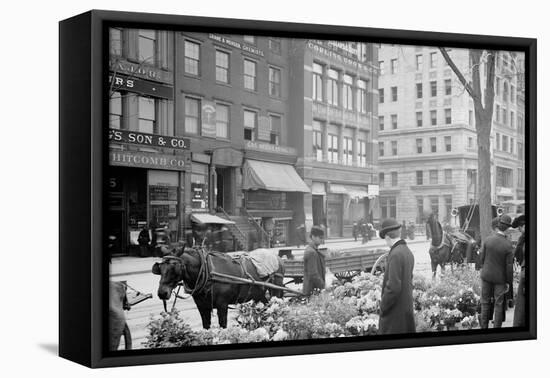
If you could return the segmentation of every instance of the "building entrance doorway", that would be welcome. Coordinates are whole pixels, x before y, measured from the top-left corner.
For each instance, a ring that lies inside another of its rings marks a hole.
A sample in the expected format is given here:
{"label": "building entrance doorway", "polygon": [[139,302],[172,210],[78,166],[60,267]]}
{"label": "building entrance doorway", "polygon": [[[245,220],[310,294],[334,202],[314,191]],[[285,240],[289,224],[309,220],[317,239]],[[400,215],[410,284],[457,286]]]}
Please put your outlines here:
{"label": "building entrance doorway", "polygon": [[324,196],[322,195],[312,195],[312,210],[313,224],[316,225],[321,225],[326,219],[326,217],[324,207]]}
{"label": "building entrance doorway", "polygon": [[220,207],[224,209],[227,213],[231,214],[234,212],[233,189],[231,189],[235,186],[232,185],[233,179],[233,168],[224,168],[216,167],[216,207]]}

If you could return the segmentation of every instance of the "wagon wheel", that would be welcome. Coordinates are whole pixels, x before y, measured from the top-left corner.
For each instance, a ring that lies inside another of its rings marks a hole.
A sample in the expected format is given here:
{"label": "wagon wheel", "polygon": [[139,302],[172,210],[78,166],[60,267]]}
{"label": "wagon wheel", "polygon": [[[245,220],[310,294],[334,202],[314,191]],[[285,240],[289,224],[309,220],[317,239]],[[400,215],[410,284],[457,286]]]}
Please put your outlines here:
{"label": "wagon wheel", "polygon": [[352,280],[353,278],[359,274],[359,272],[357,271],[345,271],[341,272],[338,272],[333,275],[339,280],[348,282]]}
{"label": "wagon wheel", "polygon": [[379,257],[376,261],[371,270],[371,274],[375,275],[386,272],[385,271],[387,259],[389,253],[385,253]]}

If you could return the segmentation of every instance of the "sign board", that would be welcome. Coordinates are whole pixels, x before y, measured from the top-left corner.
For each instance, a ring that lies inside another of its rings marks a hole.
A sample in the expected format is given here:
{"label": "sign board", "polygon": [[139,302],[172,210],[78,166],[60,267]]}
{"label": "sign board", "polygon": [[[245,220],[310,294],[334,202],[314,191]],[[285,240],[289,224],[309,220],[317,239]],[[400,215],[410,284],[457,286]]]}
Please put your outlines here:
{"label": "sign board", "polygon": [[379,196],[379,185],[375,184],[369,184],[368,186],[367,184],[367,189],[368,197],[377,196]]}
{"label": "sign board", "polygon": [[121,166],[172,170],[180,171],[185,170],[186,166],[185,157],[181,155],[178,156],[174,155],[156,154],[128,151],[109,151],[109,164],[115,166]]}
{"label": "sign board", "polygon": [[209,38],[215,41],[222,43],[231,47],[239,49],[243,51],[251,53],[259,56],[264,57],[264,52],[253,46],[249,45],[227,38],[227,37],[215,34],[209,34]]}
{"label": "sign board", "polygon": [[174,96],[173,91],[173,87],[136,78],[118,74],[110,74],[109,79],[110,87],[111,91],[116,91],[121,90],[133,92],[150,96],[168,99],[173,99]]}
{"label": "sign board", "polygon": [[283,146],[267,143],[256,141],[245,141],[245,150],[251,150],[265,152],[284,154],[292,155],[296,155],[296,149],[287,146]]}
{"label": "sign board", "polygon": [[126,61],[119,58],[112,58],[109,62],[109,70],[116,74],[125,74],[130,76],[144,79],[157,81],[169,84],[173,84],[173,72],[160,69],[143,63],[139,64]]}
{"label": "sign board", "polygon": [[201,130],[201,135],[205,137],[216,138],[216,114],[215,103],[208,101],[203,101],[201,121],[202,121]]}
{"label": "sign board", "polygon": [[161,135],[144,133],[133,131],[109,128],[109,141],[112,142],[130,144],[140,145],[154,147],[170,148],[182,150],[187,150],[190,146],[190,142],[189,138],[185,138]]}

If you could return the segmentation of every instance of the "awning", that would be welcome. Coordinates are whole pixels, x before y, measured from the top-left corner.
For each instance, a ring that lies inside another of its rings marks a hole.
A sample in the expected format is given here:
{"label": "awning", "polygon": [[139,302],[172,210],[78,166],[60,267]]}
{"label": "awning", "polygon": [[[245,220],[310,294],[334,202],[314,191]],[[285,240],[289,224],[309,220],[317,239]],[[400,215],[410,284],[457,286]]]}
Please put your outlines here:
{"label": "awning", "polygon": [[235,222],[222,218],[218,216],[205,213],[193,213],[195,214],[191,214],[191,219],[197,223],[206,224],[234,224]]}
{"label": "awning", "polygon": [[293,166],[286,164],[275,163],[252,160],[246,160],[243,167],[243,190],[255,190],[262,189],[271,191],[292,192],[298,192],[311,193],[310,189],[300,177],[295,170]]}
{"label": "awning", "polygon": [[351,199],[358,199],[367,197],[368,195],[367,191],[363,187],[347,185],[335,184],[330,184],[330,192],[337,194],[344,194],[348,195]]}

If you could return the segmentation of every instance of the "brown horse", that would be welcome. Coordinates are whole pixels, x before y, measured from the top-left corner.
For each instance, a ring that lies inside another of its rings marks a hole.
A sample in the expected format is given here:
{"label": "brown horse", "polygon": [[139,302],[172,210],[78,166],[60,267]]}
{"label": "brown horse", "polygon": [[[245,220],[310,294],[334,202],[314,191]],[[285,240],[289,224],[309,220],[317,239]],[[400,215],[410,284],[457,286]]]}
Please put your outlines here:
{"label": "brown horse", "polygon": [[451,255],[452,243],[450,238],[447,233],[443,232],[442,226],[437,220],[433,213],[428,217],[427,226],[431,235],[431,245],[429,251],[433,276],[435,278],[438,264],[440,266],[442,271],[445,270],[445,265],[451,262]]}
{"label": "brown horse", "polygon": [[[182,282],[187,291],[191,293],[202,319],[203,328],[209,329],[211,325],[211,311],[216,308],[220,327],[227,328],[228,305],[245,302],[252,300],[267,303],[266,290],[263,286],[248,284],[241,284],[225,279],[213,276],[213,272],[257,281],[270,282],[278,286],[283,286],[284,268],[282,260],[278,259],[278,268],[276,272],[266,277],[260,277],[254,265],[250,259],[243,257],[235,258],[223,253],[206,252],[201,249],[194,249],[190,248],[165,256],[162,262],[153,264],[152,272],[160,277],[158,292],[158,297],[164,301],[168,300],[177,284]],[[270,290],[270,294],[282,298],[283,290]]]}

